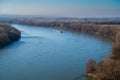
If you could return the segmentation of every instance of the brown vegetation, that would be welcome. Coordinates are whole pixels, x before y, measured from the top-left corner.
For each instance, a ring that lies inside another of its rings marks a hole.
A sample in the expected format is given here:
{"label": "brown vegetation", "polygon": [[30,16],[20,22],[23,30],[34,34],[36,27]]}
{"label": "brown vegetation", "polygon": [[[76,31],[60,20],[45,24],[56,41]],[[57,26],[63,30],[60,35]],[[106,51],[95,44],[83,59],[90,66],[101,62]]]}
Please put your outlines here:
{"label": "brown vegetation", "polygon": [[97,70],[96,68],[96,73],[94,77],[94,80],[120,80],[120,60],[110,59],[111,58],[104,60],[102,64],[98,66]]}
{"label": "brown vegetation", "polygon": [[107,37],[114,39],[114,37],[116,34],[116,33],[120,31],[120,18],[50,18],[34,17],[12,17],[14,18],[10,17],[2,17],[0,21],[1,22],[9,23],[20,24],[30,25],[41,26],[49,27],[58,28],[70,30],[75,31],[81,32],[85,32],[88,33],[102,36]]}
{"label": "brown vegetation", "polygon": [[[100,62],[97,66],[96,70],[93,71],[89,73],[88,71],[87,73],[88,77],[90,73],[92,76],[89,76],[94,78],[94,80],[120,80],[120,33],[118,33],[115,39],[115,41],[113,45],[113,49],[112,53],[110,57]],[[89,68],[91,68],[91,71],[93,68],[92,66],[92,69],[91,66],[87,65],[88,69]],[[90,64],[90,62],[87,63]]]}
{"label": "brown vegetation", "polygon": [[95,70],[96,72],[96,66],[97,68],[95,60],[91,59],[90,59],[87,64],[86,67],[86,71],[88,72],[86,72],[88,77],[93,77],[94,75]]}
{"label": "brown vegetation", "polygon": [[96,69],[96,62],[94,60],[90,59],[87,64],[87,73],[93,73]]}
{"label": "brown vegetation", "polygon": [[113,54],[112,58],[117,59],[119,59],[120,61],[120,33],[118,34],[117,35],[115,39],[115,41],[113,45]]}

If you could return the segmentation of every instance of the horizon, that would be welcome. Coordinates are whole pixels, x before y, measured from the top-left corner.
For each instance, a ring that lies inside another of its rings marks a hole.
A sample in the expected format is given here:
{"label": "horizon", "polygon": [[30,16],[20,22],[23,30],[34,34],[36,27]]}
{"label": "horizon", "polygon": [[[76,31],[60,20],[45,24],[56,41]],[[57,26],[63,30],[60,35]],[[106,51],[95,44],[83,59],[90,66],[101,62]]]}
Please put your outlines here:
{"label": "horizon", "polygon": [[92,18],[113,17],[120,17],[120,8],[118,7],[120,7],[119,3],[120,5],[120,0],[99,0],[101,1],[93,0],[64,0],[58,1],[60,0],[51,0],[53,1],[47,0],[26,0],[22,1],[14,0],[1,0],[0,3],[0,15],[28,15],[39,16],[56,17],[77,17],[82,18],[80,17],[86,18],[88,17],[89,18],[91,17]]}
{"label": "horizon", "polygon": [[54,16],[46,15],[48,16],[42,15],[38,15],[32,14],[34,15],[27,14],[23,15],[25,14],[0,14],[0,17],[29,17],[27,18],[31,17],[35,18],[34,17],[47,18],[75,18],[79,19],[86,18],[92,18],[90,19],[94,18],[92,19],[97,18],[120,18],[120,16]]}

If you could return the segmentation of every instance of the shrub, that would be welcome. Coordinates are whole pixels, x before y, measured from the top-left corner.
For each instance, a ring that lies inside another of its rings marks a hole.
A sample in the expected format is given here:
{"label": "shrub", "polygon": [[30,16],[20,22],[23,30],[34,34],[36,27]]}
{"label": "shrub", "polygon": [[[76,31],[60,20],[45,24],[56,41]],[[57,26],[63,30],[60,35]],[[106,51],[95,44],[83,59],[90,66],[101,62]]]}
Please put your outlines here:
{"label": "shrub", "polygon": [[115,41],[113,45],[113,51],[112,53],[113,57],[112,58],[116,59],[120,59],[120,33],[118,33],[115,39]]}
{"label": "shrub", "polygon": [[99,65],[96,71],[96,73],[94,79],[95,80],[120,80],[120,60],[108,59],[106,59],[101,65],[100,67]]}
{"label": "shrub", "polygon": [[112,53],[110,57],[102,61],[97,65],[96,70],[95,67],[95,61],[93,60],[88,61],[87,67],[87,71],[90,72],[94,73],[95,74],[91,76],[95,79],[93,80],[120,80],[120,33],[118,33],[115,39],[113,46]]}
{"label": "shrub", "polygon": [[100,62],[96,70],[96,74],[95,75],[94,80],[120,80],[120,34],[119,32],[116,36],[115,41],[113,45],[113,50],[111,56],[112,54],[112,57],[108,57],[110,58],[103,60],[105,61]]}
{"label": "shrub", "polygon": [[90,59],[87,64],[86,66],[87,70],[87,73],[93,73],[96,69],[96,64],[95,60],[91,59]]}

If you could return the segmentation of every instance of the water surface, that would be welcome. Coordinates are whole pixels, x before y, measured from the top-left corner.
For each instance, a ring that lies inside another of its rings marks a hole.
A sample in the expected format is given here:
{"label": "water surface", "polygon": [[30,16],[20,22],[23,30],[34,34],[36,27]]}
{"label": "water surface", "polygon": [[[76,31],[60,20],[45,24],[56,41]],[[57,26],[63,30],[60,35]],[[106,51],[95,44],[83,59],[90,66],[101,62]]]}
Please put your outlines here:
{"label": "water surface", "polygon": [[111,41],[107,39],[100,38],[96,36],[89,35],[82,33],[78,33],[67,31],[63,31],[63,33],[61,33],[52,28],[39,27],[35,26],[17,25],[14,24],[12,25],[22,31],[22,36],[20,40],[4,48],[0,49],[0,80],[78,80],[78,78],[81,80],[88,80],[83,77],[83,76],[85,73],[85,65],[87,61],[91,58],[96,60],[98,62],[103,59],[111,52],[110,47],[111,49]]}

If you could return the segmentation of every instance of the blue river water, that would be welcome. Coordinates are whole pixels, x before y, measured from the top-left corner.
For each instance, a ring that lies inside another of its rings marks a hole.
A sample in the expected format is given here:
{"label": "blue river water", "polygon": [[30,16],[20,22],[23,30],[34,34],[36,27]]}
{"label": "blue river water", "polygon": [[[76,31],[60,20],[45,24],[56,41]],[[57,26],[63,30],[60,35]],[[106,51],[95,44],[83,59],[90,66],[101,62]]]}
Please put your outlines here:
{"label": "blue river water", "polygon": [[21,38],[20,40],[11,44],[4,48],[0,49],[0,80],[87,80],[84,75],[85,75],[85,70],[87,61],[90,59],[94,59],[98,62],[103,59],[109,54],[111,53],[111,48],[112,42],[111,40],[92,35],[90,35],[83,33],[74,32],[63,30],[62,33],[58,30],[53,29],[55,28],[50,28],[35,26],[30,26],[13,24],[11,25],[18,29],[22,32]]}

